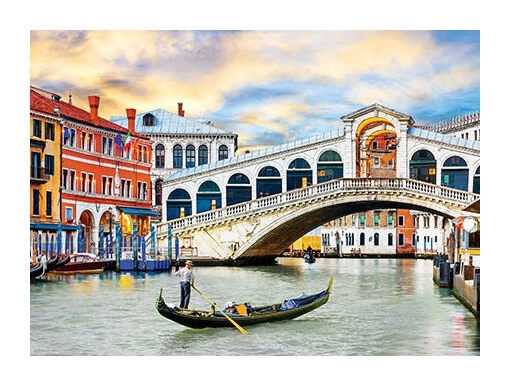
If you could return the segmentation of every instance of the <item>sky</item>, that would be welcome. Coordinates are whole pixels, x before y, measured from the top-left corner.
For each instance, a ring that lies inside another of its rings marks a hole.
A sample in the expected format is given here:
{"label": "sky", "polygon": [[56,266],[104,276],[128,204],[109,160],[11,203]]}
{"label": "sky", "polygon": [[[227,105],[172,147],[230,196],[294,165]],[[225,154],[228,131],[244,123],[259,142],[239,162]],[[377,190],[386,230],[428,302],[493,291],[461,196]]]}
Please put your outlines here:
{"label": "sky", "polygon": [[30,34],[30,84],[59,94],[67,101],[70,94],[74,105],[88,110],[88,95],[100,96],[99,114],[103,117],[125,116],[127,108],[134,108],[140,113],[160,108],[177,114],[178,102],[183,103],[186,117],[211,120],[216,126],[239,134],[239,148],[276,145],[338,129],[341,125],[341,117],[372,104],[377,103],[411,116],[418,125],[435,124],[443,120],[480,111],[480,31],[475,29],[451,30],[203,30],[196,29],[168,30],[59,30],[31,29]]}

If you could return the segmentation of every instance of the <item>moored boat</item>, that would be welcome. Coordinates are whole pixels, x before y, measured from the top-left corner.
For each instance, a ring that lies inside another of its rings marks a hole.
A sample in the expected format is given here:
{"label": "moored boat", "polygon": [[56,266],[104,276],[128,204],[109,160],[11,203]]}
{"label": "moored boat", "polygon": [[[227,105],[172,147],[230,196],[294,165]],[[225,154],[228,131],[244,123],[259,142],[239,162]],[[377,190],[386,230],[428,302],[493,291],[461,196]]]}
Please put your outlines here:
{"label": "moored boat", "polygon": [[328,286],[326,289],[316,293],[308,294],[302,294],[296,297],[277,303],[264,306],[253,307],[247,303],[237,305],[236,312],[230,312],[214,310],[203,310],[181,309],[174,305],[166,303],[162,296],[162,288],[156,303],[156,308],[160,315],[184,326],[197,329],[211,327],[235,327],[233,321],[240,326],[254,325],[254,324],[287,320],[296,318],[312,311],[323,305],[328,301],[332,288],[333,278],[330,278]]}
{"label": "moored boat", "polygon": [[104,271],[108,261],[104,259],[101,259],[94,254],[90,253],[77,253],[69,255],[69,261],[65,265],[59,266],[53,269],[54,272],[63,274],[80,273],[99,273]]}

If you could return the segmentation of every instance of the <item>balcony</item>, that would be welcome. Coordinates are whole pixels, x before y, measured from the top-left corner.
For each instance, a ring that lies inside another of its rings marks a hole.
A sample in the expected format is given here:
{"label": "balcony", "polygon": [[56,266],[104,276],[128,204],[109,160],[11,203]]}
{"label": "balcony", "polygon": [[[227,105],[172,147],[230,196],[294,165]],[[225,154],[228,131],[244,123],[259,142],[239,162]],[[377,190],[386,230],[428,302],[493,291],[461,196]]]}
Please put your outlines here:
{"label": "balcony", "polygon": [[30,169],[30,183],[33,184],[43,184],[47,183],[50,179],[51,175],[47,174],[45,168],[40,166],[31,166]]}

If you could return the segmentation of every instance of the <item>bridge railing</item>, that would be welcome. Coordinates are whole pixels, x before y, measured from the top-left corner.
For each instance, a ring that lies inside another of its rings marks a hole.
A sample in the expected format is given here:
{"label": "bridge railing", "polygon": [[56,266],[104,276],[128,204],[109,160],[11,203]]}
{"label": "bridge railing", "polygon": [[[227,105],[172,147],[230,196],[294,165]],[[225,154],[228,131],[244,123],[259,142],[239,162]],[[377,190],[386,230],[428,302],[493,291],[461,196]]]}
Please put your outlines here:
{"label": "bridge railing", "polygon": [[173,220],[157,225],[157,234],[166,234],[170,226],[173,230],[186,229],[193,227],[206,226],[214,222],[225,221],[231,218],[248,217],[259,211],[267,210],[273,208],[280,208],[284,205],[291,205],[307,199],[319,198],[332,193],[342,193],[355,192],[359,194],[366,194],[382,192],[402,192],[424,194],[436,199],[440,199],[466,206],[475,201],[480,195],[468,192],[410,179],[400,178],[395,179],[383,178],[342,178],[323,183],[264,197],[234,205],[220,208],[210,211],[197,214],[183,218]]}

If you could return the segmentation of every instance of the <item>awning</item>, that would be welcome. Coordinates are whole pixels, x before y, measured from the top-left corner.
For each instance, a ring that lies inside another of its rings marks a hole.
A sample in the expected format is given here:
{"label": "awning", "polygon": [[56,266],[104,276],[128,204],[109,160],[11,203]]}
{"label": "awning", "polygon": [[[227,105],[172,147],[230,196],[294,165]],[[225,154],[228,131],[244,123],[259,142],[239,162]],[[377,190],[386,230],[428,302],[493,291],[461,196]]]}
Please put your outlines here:
{"label": "awning", "polygon": [[153,210],[144,208],[132,207],[118,207],[120,210],[126,214],[140,216],[145,216],[158,217],[158,216]]}
{"label": "awning", "polygon": [[[58,229],[58,224],[52,223],[30,223],[30,229],[33,230],[44,230],[57,231]],[[61,224],[61,230],[66,231],[76,231],[81,226],[77,225],[71,225]]]}

